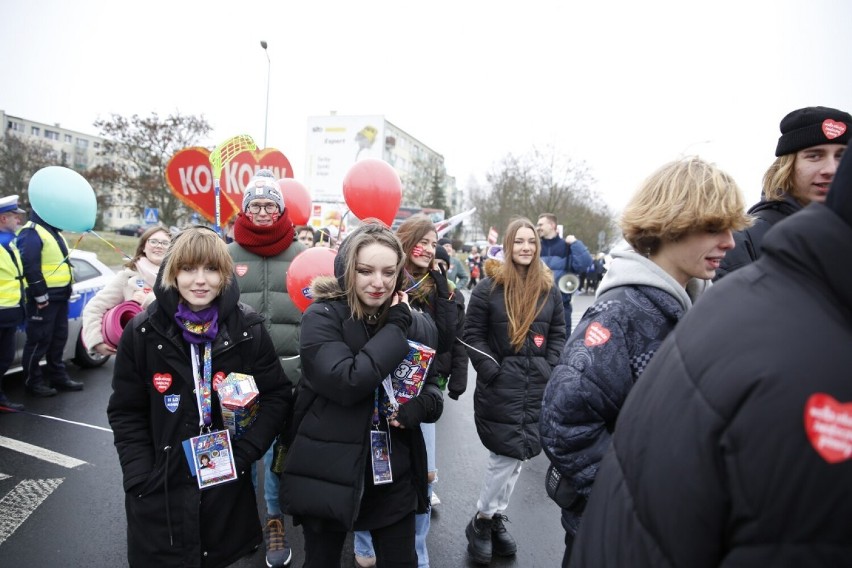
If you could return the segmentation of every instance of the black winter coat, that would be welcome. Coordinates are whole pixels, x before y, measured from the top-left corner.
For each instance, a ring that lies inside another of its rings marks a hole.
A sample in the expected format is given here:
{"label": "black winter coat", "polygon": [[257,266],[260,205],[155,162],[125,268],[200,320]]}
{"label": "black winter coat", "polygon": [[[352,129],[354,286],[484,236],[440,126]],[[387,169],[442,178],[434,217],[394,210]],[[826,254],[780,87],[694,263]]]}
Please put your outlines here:
{"label": "black winter coat", "polygon": [[[449,396],[456,401],[467,389],[469,358],[465,347],[461,341],[455,340],[451,350],[443,353],[438,353],[435,360],[436,374],[440,377],[449,378],[447,385]],[[456,289],[452,298],[457,309],[455,328],[452,335],[460,340],[464,334],[465,311],[465,299],[460,289]]]}
{"label": "black winter coat", "polygon": [[[280,498],[284,512],[293,516],[296,523],[311,524],[315,530],[352,530],[359,515],[367,468],[372,468],[369,459],[369,434],[376,390],[386,376],[393,372],[409,351],[407,337],[428,345],[436,341],[436,329],[431,317],[412,312],[412,324],[407,334],[397,325],[386,323],[370,336],[364,322],[353,318],[347,304],[340,297],[341,292],[336,278],[317,278],[312,285],[315,301],[305,312],[301,325],[301,354],[303,374],[298,390],[294,414],[293,431],[281,477]],[[396,436],[404,437],[405,446],[410,448],[410,455],[391,455],[393,469],[398,458],[411,473],[411,509],[403,511],[387,511],[388,524],[413,511],[425,512],[427,501],[427,470],[425,445],[419,426],[421,422],[436,422],[443,410],[443,400],[434,371],[416,398],[401,406],[398,419],[405,429],[391,427],[391,447]]]}
{"label": "black winter coat", "polygon": [[765,235],[775,224],[802,209],[801,205],[790,196],[786,196],[783,200],[762,200],[751,207],[747,212],[755,218],[755,225],[734,233],[735,248],[727,252],[713,281],[720,279],[729,273],[750,263],[759,258],[762,252],[762,243]]}
{"label": "black winter coat", "polygon": [[[199,434],[199,414],[196,403],[189,347],[174,319],[179,296],[174,288],[165,291],[158,279],[155,285],[156,300],[146,311],[136,316],[123,332],[116,359],[112,392],[107,411],[122,469],[128,529],[128,558],[130,566],[226,566],[256,548],[263,541],[249,466],[263,455],[281,429],[290,408],[292,385],[281,368],[261,317],[239,302],[239,290],[233,282],[219,298],[219,332],[213,344],[212,361],[213,373],[243,372],[253,375],[260,391],[258,415],[251,429],[232,445],[239,478],[235,481],[200,490],[190,473],[181,442]],[[218,399],[214,393],[212,407],[213,429],[224,429]],[[162,394],[153,386],[154,375],[171,375],[169,387]],[[170,412],[164,401],[178,397],[177,409]]]}
{"label": "black winter coat", "polygon": [[852,348],[852,228],[825,206],[814,203],[767,232],[761,258],[713,286],[670,334],[627,399],[618,420],[611,450],[603,460],[572,553],[571,567],[673,567],[696,568],[761,566],[784,567],[849,566],[852,555],[852,408]]}
{"label": "black winter coat", "polygon": [[479,437],[485,447],[496,454],[523,460],[530,459],[540,453],[539,420],[543,393],[553,368],[557,363],[566,340],[566,331],[562,298],[555,284],[549,291],[543,307],[531,325],[525,344],[517,353],[509,342],[508,323],[500,267],[495,267],[495,273],[481,281],[473,290],[465,318],[465,342],[469,345],[468,354],[477,374],[474,404],[475,421]]}

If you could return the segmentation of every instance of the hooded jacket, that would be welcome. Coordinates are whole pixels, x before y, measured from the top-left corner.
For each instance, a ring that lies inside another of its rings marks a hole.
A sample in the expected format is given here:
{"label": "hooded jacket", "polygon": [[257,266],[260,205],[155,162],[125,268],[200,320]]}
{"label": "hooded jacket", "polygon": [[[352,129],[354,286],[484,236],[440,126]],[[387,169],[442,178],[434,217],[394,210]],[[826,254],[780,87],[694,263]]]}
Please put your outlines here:
{"label": "hooded jacket", "polygon": [[564,345],[566,336],[563,307],[559,291],[553,286],[543,299],[544,303],[531,325],[525,342],[518,352],[510,343],[504,292],[503,264],[492,264],[488,276],[473,289],[465,319],[465,341],[468,346],[468,354],[477,374],[474,398],[474,416],[478,435],[484,446],[496,454],[522,460],[530,459],[541,452],[538,425],[543,391]]}
{"label": "hooded jacket", "polygon": [[[417,311],[410,312],[404,304],[389,308],[384,325],[370,329],[364,321],[354,319],[343,294],[342,255],[339,251],[335,265],[336,277],[317,277],[310,288],[315,300],[303,315],[301,327],[301,354],[303,373],[298,389],[290,442],[281,477],[280,498],[284,512],[293,516],[297,524],[309,524],[315,530],[366,530],[391,524],[411,512],[425,513],[427,502],[427,474],[426,451],[419,423],[438,421],[444,403],[434,372],[430,373],[419,395],[400,407],[398,418],[404,429],[382,426],[390,435],[393,483],[366,488],[365,484],[372,481],[372,464],[369,458],[371,422],[376,394],[384,378],[393,372],[408,353],[408,338],[432,346],[437,340],[436,326],[429,315]],[[388,503],[404,503],[400,506],[381,509],[377,506],[386,495]],[[388,322],[392,319],[404,323],[407,333],[397,324]],[[365,496],[369,496],[369,506],[363,507]]]}
{"label": "hooded jacket", "polygon": [[734,233],[735,247],[726,254],[713,280],[718,280],[727,274],[756,260],[761,255],[764,236],[775,224],[802,209],[801,205],[788,194],[781,200],[770,200],[762,199],[748,210],[749,214],[755,217],[755,223],[750,227]]}
{"label": "hooded jacket", "polygon": [[[163,289],[159,276],[153,290],[158,299],[129,323],[122,334],[115,365],[112,393],[107,410],[122,470],[128,528],[128,558],[130,566],[226,566],[256,548],[263,541],[249,465],[261,457],[278,433],[291,404],[292,385],[280,367],[271,340],[262,323],[262,318],[238,301],[239,291],[233,280],[215,301],[219,308],[218,333],[212,345],[212,373],[242,372],[253,375],[259,390],[259,412],[253,425],[239,440],[231,441],[239,479],[200,491],[182,451],[182,442],[199,434],[199,417],[189,347],[174,319],[180,297],[176,288]],[[224,429],[218,397],[213,393],[211,411],[214,431]]]}
{"label": "hooded jacket", "polygon": [[[685,567],[694,568],[760,566],[787,567],[848,566],[852,555],[852,473],[851,382],[852,356],[852,265],[838,260],[852,258],[852,227],[822,204],[813,203],[767,232],[761,258],[715,285],[667,339],[624,405],[613,440],[613,450],[604,458],[572,554],[572,567]],[[849,180],[843,190],[852,193]]]}
{"label": "hooded jacket", "polygon": [[685,288],[654,262],[633,251],[614,251],[612,264],[600,285],[597,300],[586,312],[569,338],[544,394],[540,427],[544,451],[577,495],[566,530],[576,532],[583,506],[591,491],[600,462],[609,445],[618,414],[629,392],[665,338],[710,283],[705,280],[692,279]]}

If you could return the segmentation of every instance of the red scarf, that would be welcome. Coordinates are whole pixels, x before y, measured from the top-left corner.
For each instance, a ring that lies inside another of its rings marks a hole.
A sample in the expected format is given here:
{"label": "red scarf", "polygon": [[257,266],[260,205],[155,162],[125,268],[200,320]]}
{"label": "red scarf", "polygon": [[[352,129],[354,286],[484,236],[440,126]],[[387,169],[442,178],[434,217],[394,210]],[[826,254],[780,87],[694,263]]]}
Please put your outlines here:
{"label": "red scarf", "polygon": [[295,234],[294,225],[290,220],[286,209],[271,226],[256,226],[242,211],[238,215],[234,227],[234,240],[241,246],[251,252],[262,257],[269,257],[277,255],[284,251],[292,244]]}

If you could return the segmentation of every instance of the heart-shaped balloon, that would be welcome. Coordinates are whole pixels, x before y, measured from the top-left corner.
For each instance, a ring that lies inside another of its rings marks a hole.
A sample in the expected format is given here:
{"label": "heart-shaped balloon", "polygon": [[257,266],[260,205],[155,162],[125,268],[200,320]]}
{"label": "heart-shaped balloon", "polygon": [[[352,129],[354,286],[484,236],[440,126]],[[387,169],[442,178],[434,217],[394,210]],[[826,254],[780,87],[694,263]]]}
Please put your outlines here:
{"label": "heart-shaped balloon", "polygon": [[288,268],[286,276],[286,286],[291,299],[301,312],[305,311],[314,299],[310,291],[310,286],[314,278],[324,275],[329,276],[334,276],[334,262],[336,251],[326,247],[318,247],[305,250],[295,257]]}
{"label": "heart-shaped balloon", "polygon": [[360,219],[374,217],[391,226],[400,206],[402,198],[402,185],[399,176],[392,166],[382,160],[374,158],[365,158],[355,163],[348,171],[343,180],[343,193],[345,201],[351,212]]}
{"label": "heart-shaped balloon", "polygon": [[[200,147],[191,147],[179,151],[170,159],[166,171],[166,179],[172,193],[186,205],[198,213],[210,222],[215,222],[215,196],[212,170],[209,160],[210,150]],[[220,195],[221,221],[223,225],[241,210],[243,192],[249,181],[257,170],[262,168],[271,170],[276,179],[292,177],[293,171],[288,159],[278,149],[268,148],[263,150],[245,151],[236,155],[232,160],[223,166],[220,176]]]}
{"label": "heart-shaped balloon", "polygon": [[277,180],[282,192],[289,219],[296,225],[307,225],[310,218],[312,201],[307,189],[303,184],[296,180],[291,178],[284,178]]}

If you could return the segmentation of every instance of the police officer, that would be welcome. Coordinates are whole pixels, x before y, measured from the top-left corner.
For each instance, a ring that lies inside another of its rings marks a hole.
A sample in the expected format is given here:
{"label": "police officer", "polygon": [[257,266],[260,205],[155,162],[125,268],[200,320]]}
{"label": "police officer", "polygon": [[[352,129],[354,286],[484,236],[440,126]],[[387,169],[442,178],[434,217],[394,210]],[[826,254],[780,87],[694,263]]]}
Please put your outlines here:
{"label": "police officer", "polygon": [[[83,389],[83,383],[70,379],[63,360],[63,353],[68,335],[68,304],[72,289],[72,268],[69,260],[67,243],[58,229],[48,224],[33,210],[29,220],[20,231],[17,241],[27,285],[27,297],[26,304],[27,318],[26,339],[22,363],[26,377],[26,392],[32,396],[47,397],[57,395],[57,390],[78,391]],[[47,360],[43,371],[39,364],[43,356]]]}
{"label": "police officer", "polygon": [[7,196],[0,199],[0,255],[0,412],[20,411],[25,409],[23,404],[11,402],[2,391],[2,383],[3,377],[14,359],[16,342],[15,337],[17,327],[24,321],[24,291],[22,266],[20,257],[14,243],[15,235],[21,222],[18,215],[26,212],[18,208],[18,195]]}

